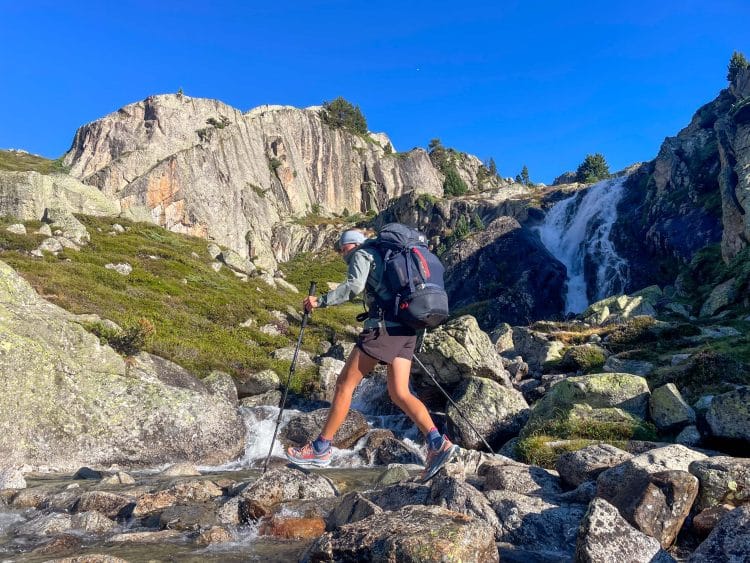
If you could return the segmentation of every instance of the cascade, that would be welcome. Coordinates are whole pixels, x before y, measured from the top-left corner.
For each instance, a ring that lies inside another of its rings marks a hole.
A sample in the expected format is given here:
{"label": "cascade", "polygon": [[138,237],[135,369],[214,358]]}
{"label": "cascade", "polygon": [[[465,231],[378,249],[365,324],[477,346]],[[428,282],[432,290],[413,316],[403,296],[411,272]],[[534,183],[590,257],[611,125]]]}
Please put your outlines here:
{"label": "cascade", "polygon": [[590,302],[624,291],[628,278],[628,263],[618,255],[610,238],[611,230],[617,218],[617,206],[622,196],[626,177],[600,181],[589,188],[557,203],[548,212],[544,222],[538,229],[541,240],[546,247],[567,269],[566,312],[577,313],[584,311]]}

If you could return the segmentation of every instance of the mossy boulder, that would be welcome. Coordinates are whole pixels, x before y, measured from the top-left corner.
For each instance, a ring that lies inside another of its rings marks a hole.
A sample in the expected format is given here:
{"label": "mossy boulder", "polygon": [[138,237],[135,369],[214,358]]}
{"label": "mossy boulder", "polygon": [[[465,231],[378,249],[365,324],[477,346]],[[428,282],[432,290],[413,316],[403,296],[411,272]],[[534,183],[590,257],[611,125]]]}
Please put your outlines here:
{"label": "mossy boulder", "polygon": [[558,366],[560,369],[582,373],[587,373],[602,368],[607,358],[607,354],[605,350],[596,344],[582,344],[584,345],[573,346],[567,350]]}
{"label": "mossy boulder", "polygon": [[205,463],[223,463],[240,455],[244,445],[244,426],[234,406],[222,396],[213,394],[198,380],[176,364],[142,353],[127,362],[110,347],[101,345],[98,338],[73,321],[73,315],[39,298],[30,285],[5,263],[0,262],[0,374],[0,455],[11,463],[50,466],[63,470],[74,470],[83,465],[101,464],[154,465],[167,462],[190,461]]}
{"label": "mossy boulder", "polygon": [[576,404],[585,404],[595,408],[616,407],[642,419],[646,417],[650,392],[646,380],[642,377],[624,373],[601,373],[567,378],[552,387],[547,393],[533,408],[530,423],[555,417],[556,412],[569,409]]}
{"label": "mossy boulder", "polygon": [[599,325],[625,321],[635,316],[644,315],[652,316],[656,314],[654,305],[662,295],[661,289],[657,286],[651,286],[630,296],[624,295],[613,296],[592,304],[588,308],[581,316],[584,321]]}
{"label": "mossy boulder", "polygon": [[706,413],[706,419],[711,433],[714,437],[738,440],[750,445],[750,386],[746,386],[714,397]]}
{"label": "mossy boulder", "polygon": [[651,418],[658,428],[664,430],[677,430],[695,421],[695,412],[685,401],[677,388],[674,384],[670,383],[657,388],[652,392],[649,405],[649,409]]}

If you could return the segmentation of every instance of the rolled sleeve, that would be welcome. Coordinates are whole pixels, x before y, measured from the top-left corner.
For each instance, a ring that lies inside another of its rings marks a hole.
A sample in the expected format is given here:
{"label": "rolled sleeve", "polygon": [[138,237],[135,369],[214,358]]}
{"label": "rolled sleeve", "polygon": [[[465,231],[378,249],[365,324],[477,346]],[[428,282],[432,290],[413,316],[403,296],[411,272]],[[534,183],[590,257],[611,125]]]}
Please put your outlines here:
{"label": "rolled sleeve", "polygon": [[353,255],[349,263],[347,274],[347,279],[335,289],[322,296],[318,302],[319,307],[326,307],[341,304],[349,301],[364,291],[370,271],[372,262],[371,256],[363,250],[356,250]]}

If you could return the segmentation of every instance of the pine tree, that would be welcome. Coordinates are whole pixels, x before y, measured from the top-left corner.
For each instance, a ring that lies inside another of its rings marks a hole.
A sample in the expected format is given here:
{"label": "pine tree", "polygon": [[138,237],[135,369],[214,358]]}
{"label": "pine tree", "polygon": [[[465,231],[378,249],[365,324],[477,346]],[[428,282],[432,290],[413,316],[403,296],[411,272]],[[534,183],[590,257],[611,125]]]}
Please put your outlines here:
{"label": "pine tree", "polygon": [[728,65],[727,80],[730,82],[732,82],[739,72],[744,69],[749,67],[750,63],[741,52],[734,51],[732,56]]}
{"label": "pine tree", "polygon": [[528,169],[525,163],[520,173],[516,177],[516,182],[527,186],[531,185],[530,177]]}
{"label": "pine tree", "polygon": [[359,107],[352,104],[342,97],[339,97],[331,102],[324,102],[321,116],[324,121],[331,126],[346,129],[352,132],[364,135],[368,132],[367,122]]}
{"label": "pine tree", "polygon": [[488,165],[488,169],[491,175],[496,177],[497,175],[498,177],[498,173],[495,161],[491,156],[489,159]]}
{"label": "pine tree", "polygon": [[457,196],[465,194],[468,190],[466,183],[461,178],[457,170],[453,164],[447,167],[445,174],[445,178],[443,186],[445,196]]}
{"label": "pine tree", "polygon": [[592,183],[610,177],[609,167],[604,157],[601,153],[587,154],[584,160],[578,167],[576,171],[576,181],[583,183]]}

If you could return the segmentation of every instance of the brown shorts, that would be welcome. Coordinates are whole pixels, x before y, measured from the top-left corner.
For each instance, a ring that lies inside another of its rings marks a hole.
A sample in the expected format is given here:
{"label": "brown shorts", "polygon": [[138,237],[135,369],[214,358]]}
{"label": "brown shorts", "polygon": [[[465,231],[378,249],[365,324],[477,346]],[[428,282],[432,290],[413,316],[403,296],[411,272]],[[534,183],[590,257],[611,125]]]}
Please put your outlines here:
{"label": "brown shorts", "polygon": [[396,357],[412,360],[414,354],[416,342],[416,331],[408,327],[388,327],[384,328],[366,329],[359,335],[356,346],[368,355],[378,360],[382,363],[390,365]]}

